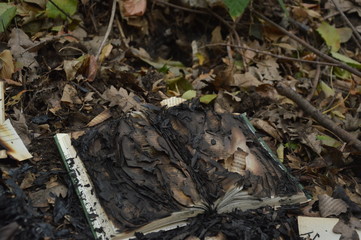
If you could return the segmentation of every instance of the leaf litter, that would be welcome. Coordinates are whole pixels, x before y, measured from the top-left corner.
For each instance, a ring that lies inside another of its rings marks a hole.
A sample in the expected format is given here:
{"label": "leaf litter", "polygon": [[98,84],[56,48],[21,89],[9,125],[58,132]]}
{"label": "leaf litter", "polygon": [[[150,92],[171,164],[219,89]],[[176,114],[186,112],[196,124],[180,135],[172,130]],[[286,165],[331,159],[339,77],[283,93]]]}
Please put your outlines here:
{"label": "leaf litter", "polygon": [[[281,81],[305,97],[315,88],[310,101],[316,108],[320,109],[338,125],[359,136],[360,132],[360,77],[350,73],[341,75],[339,66],[322,65],[319,79],[315,78],[316,65],[320,59],[314,57],[306,48],[283,33],[254,17],[253,12],[245,8],[241,19],[239,13],[231,13],[233,18],[229,17],[226,8],[209,8],[211,2],[187,3],[184,8],[153,0],[153,8],[145,7],[147,1],[120,1],[122,6],[107,45],[103,49],[100,62],[96,62],[94,57],[108,23],[111,4],[95,1],[92,7],[88,1],[68,1],[69,5],[64,10],[67,16],[48,1],[24,1],[16,4],[19,21],[17,26],[11,23],[3,39],[6,44],[0,54],[1,76],[7,82],[6,95],[6,116],[16,119],[14,126],[35,157],[25,163],[18,163],[11,160],[0,160],[1,172],[0,198],[2,213],[0,223],[0,232],[22,239],[29,234],[35,239],[60,237],[82,239],[90,239],[91,233],[54,143],[50,140],[55,133],[81,131],[135,110],[143,110],[151,106],[160,106],[162,101],[175,96],[187,99],[198,98],[205,104],[212,105],[217,112],[246,112],[267,143],[284,158],[284,163],[311,195],[325,197],[341,187],[348,200],[340,211],[325,215],[343,215],[339,218],[347,227],[336,225],[334,231],[346,237],[347,232],[359,228],[353,217],[360,217],[354,207],[361,203],[359,154],[331,131],[323,127],[300,110],[295,103],[279,95],[273,86],[274,82]],[[331,0],[325,3],[309,4],[301,1],[299,6],[288,4],[290,18],[278,22],[337,60],[359,69],[361,59],[357,45],[350,36],[352,32],[337,13]],[[357,28],[361,23],[352,13],[360,14],[358,2],[350,1],[336,1]],[[263,9],[266,15],[276,22],[283,13],[279,5],[255,2],[253,7]],[[298,59],[310,59],[315,62],[301,62],[283,59],[279,56],[288,56]],[[319,200],[319,209],[327,209],[331,203]],[[43,230],[38,236],[32,231],[37,227]],[[320,35],[310,37],[309,29]],[[349,214],[351,220],[344,221],[344,214]],[[214,236],[220,236],[218,230],[212,230]],[[257,212],[251,214],[261,216],[265,213]],[[268,55],[251,49],[266,51]],[[61,7],[62,1],[53,1]],[[47,18],[39,13],[45,10]],[[239,38],[240,33],[250,33]]]}

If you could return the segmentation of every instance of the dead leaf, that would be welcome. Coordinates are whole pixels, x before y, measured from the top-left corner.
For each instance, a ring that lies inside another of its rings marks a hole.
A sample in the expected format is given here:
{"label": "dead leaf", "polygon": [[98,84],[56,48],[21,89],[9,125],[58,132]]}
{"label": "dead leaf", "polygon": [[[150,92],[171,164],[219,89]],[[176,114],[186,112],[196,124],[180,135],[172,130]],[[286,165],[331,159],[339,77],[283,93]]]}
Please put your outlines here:
{"label": "dead leaf", "polygon": [[110,44],[105,45],[103,48],[99,57],[99,62],[101,63],[108,57],[111,52],[113,48],[112,44],[108,43]]}
{"label": "dead leaf", "polygon": [[255,127],[264,131],[280,142],[282,141],[282,137],[277,128],[273,126],[270,122],[257,118],[253,118],[251,121],[251,122]]}
{"label": "dead leaf", "polygon": [[147,2],[146,0],[119,0],[119,4],[121,7],[121,12],[123,17],[138,16],[143,16],[144,12],[145,13]]}
{"label": "dead leaf", "polygon": [[358,240],[360,239],[355,229],[361,229],[361,225],[360,220],[352,216],[349,220],[349,221],[343,219],[339,219],[339,220],[335,226],[334,226],[332,231],[335,233],[341,234],[341,235],[340,239],[345,240]]}
{"label": "dead leaf", "polygon": [[29,196],[32,202],[32,206],[35,207],[48,207],[49,201],[54,201],[53,197],[51,197],[51,193],[59,197],[59,196],[66,197],[67,195],[67,191],[68,191],[67,187],[59,183],[58,183],[56,184],[55,185],[51,187],[46,189],[42,189],[38,191],[29,193]]}
{"label": "dead leaf", "polygon": [[31,140],[29,136],[29,131],[28,126],[26,122],[26,119],[24,115],[20,110],[15,107],[12,109],[14,110],[14,114],[10,115],[12,116],[11,122],[14,128],[23,142],[25,146],[29,146],[31,142]]}
{"label": "dead leaf", "polygon": [[10,51],[9,50],[5,50],[0,53],[0,64],[1,68],[0,77],[3,79],[10,79],[12,78],[12,74],[15,72],[15,68],[13,58]]}
{"label": "dead leaf", "polygon": [[65,73],[66,73],[66,77],[68,81],[74,80],[76,75],[78,71],[81,67],[84,61],[84,58],[77,58],[79,59],[71,60],[65,60],[63,64]]}
{"label": "dead leaf", "polygon": [[87,74],[87,81],[92,82],[94,81],[97,74],[97,73],[99,66],[95,57],[96,56],[90,55],[88,59],[88,63]]}
{"label": "dead leaf", "polygon": [[122,108],[123,112],[127,112],[132,109],[134,109],[138,110],[141,108],[140,103],[135,100],[135,96],[131,91],[128,95],[127,89],[121,88],[118,90],[113,86],[112,85],[109,89],[105,90],[103,94],[102,93],[102,98],[110,102],[110,107],[118,105]]}
{"label": "dead leaf", "polygon": [[37,77],[36,70],[39,65],[36,59],[37,53],[25,50],[33,46],[37,43],[32,42],[28,36],[24,33],[24,31],[19,28],[13,28],[10,34],[10,38],[8,42],[8,46],[10,47],[11,54],[12,54],[19,66],[26,67],[30,69],[30,75],[27,81],[31,81]]}
{"label": "dead leaf", "polygon": [[22,189],[26,189],[32,186],[35,179],[35,178],[34,174],[30,171],[29,171],[25,173],[25,176],[22,182],[21,183],[20,188]]}
{"label": "dead leaf", "polygon": [[268,58],[261,62],[257,63],[258,70],[257,72],[261,75],[264,80],[273,81],[278,80],[282,80],[282,78],[280,75],[278,70],[279,66],[276,60],[276,59],[269,57]]}
{"label": "dead leaf", "polygon": [[227,237],[221,232],[220,231],[217,235],[213,236],[210,237],[210,236],[205,237],[204,240],[227,240]]}
{"label": "dead leaf", "polygon": [[63,102],[71,104],[82,104],[82,102],[78,95],[76,88],[69,84],[66,84],[64,88],[63,93],[61,100],[61,102]]}
{"label": "dead leaf", "polygon": [[95,126],[95,125],[99,124],[108,119],[112,116],[110,110],[111,109],[106,109],[103,111],[91,120],[87,125],[89,127]]}
{"label": "dead leaf", "polygon": [[241,74],[237,73],[233,75],[233,83],[230,84],[230,86],[237,86],[241,88],[257,87],[258,86],[262,84],[252,73],[248,72]]}

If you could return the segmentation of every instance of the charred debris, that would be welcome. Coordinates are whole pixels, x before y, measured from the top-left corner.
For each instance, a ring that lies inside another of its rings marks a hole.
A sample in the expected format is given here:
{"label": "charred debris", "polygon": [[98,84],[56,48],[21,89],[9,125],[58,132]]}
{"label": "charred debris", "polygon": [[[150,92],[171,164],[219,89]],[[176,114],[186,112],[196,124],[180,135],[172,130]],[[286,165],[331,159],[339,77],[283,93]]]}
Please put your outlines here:
{"label": "charred debris", "polygon": [[[144,111],[132,112],[121,118],[109,121],[91,129],[77,140],[73,140],[73,144],[83,162],[94,185],[94,190],[106,213],[120,232],[132,231],[155,220],[166,217],[190,207],[204,208],[205,212],[189,220],[187,225],[167,232],[163,231],[146,235],[138,232],[135,236],[139,239],[184,239],[191,236],[203,237],[213,235],[222,234],[229,239],[276,239],[280,237],[297,239],[297,228],[295,219],[287,215],[283,206],[277,211],[267,206],[267,199],[282,199],[275,205],[296,204],[305,200],[306,198],[299,184],[275,158],[271,152],[259,138],[245,116],[226,113],[221,114],[196,102],[192,102],[166,109],[151,108]],[[257,204],[242,210],[229,209],[220,214],[215,203],[234,187],[242,188]],[[297,197],[292,201],[293,195]]]}

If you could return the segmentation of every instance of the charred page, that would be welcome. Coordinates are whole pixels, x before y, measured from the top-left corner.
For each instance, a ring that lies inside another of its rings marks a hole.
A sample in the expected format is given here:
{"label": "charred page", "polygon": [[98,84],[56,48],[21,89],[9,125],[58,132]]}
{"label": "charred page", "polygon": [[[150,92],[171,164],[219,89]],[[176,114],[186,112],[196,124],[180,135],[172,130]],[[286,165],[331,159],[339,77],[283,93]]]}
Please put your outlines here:
{"label": "charred page", "polygon": [[205,109],[197,104],[183,104],[166,110],[142,112],[134,112],[125,117],[111,121],[92,129],[73,143],[94,185],[96,195],[108,216],[121,232],[144,231],[140,227],[148,225],[147,232],[153,228],[160,229],[171,222],[185,219],[203,211],[229,212],[238,209],[244,210],[269,205],[295,204],[307,200],[299,185],[256,136],[253,129],[244,116],[227,113],[219,114],[210,109]]}

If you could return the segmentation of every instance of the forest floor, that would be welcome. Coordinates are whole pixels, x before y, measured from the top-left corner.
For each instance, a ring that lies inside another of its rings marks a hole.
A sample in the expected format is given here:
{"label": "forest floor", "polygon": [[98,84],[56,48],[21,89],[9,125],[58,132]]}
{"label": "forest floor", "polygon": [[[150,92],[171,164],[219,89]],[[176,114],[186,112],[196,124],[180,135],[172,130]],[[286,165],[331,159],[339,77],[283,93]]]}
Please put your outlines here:
{"label": "forest floor", "polygon": [[[136,109],[142,104],[160,105],[161,101],[171,97],[200,98],[201,103],[225,112],[245,113],[276,155],[313,197],[308,206],[299,210],[298,215],[328,217],[319,212],[318,197],[326,195],[341,199],[346,203],[346,210],[331,212],[327,216],[339,216],[343,211],[354,217],[361,217],[361,149],[360,144],[361,108],[361,39],[358,32],[361,28],[361,3],[352,0],[304,1],[285,1],[285,12],[276,0],[252,1],[240,18],[232,19],[224,6],[207,7],[207,2],[169,1],[154,0],[122,1],[122,7],[113,5],[113,1],[79,1],[75,12],[62,17],[46,15],[46,0],[26,0],[6,3],[17,8],[17,15],[0,37],[0,77],[6,82],[5,101],[5,113],[33,157],[22,162],[10,158],[0,159],[0,239],[92,239],[92,234],[54,139],[56,133],[81,131]],[[342,234],[352,233],[358,226],[349,224]],[[317,115],[304,101],[308,102],[323,114]],[[292,97],[300,95],[301,103]],[[110,21],[113,10],[115,14],[114,21]],[[333,121],[325,124],[323,117]],[[108,33],[105,44],[101,42]],[[351,28],[346,19],[356,28]]]}

